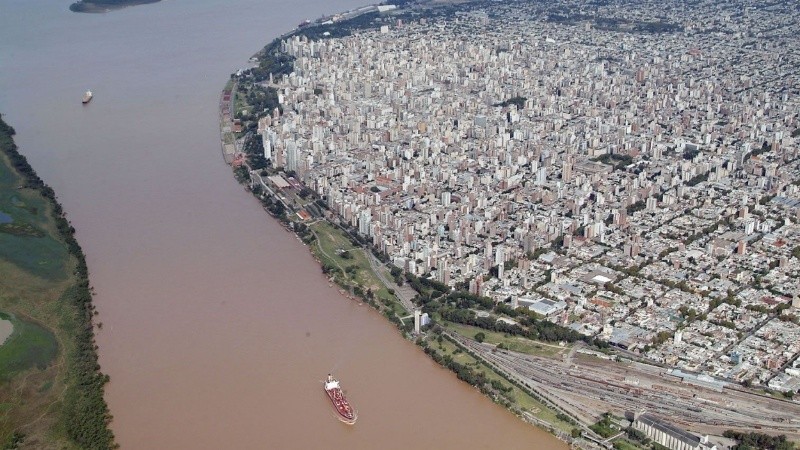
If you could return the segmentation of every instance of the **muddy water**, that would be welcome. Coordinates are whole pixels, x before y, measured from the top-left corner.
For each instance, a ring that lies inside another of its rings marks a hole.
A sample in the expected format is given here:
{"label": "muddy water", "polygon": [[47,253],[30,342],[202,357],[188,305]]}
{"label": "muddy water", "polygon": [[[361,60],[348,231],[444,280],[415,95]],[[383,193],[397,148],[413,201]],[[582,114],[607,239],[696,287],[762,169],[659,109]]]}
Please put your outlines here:
{"label": "muddy water", "polygon": [[[37,170],[58,192],[86,252],[103,328],[97,333],[102,367],[113,379],[106,392],[119,442],[126,449],[380,449],[405,448],[468,449],[565,448],[560,442],[510,415],[433,363],[376,313],[340,296],[324,279],[306,247],[271,220],[234,180],[220,157],[217,122],[218,94],[228,75],[263,44],[301,20],[359,5],[364,0],[193,0],[171,0],[103,15],[83,15],[67,12],[68,1],[3,0],[0,25],[0,110],[18,131],[18,142]],[[329,371],[335,371],[360,414],[356,427],[337,422],[320,384]],[[85,89],[93,90],[95,97],[86,107],[79,102]]]}

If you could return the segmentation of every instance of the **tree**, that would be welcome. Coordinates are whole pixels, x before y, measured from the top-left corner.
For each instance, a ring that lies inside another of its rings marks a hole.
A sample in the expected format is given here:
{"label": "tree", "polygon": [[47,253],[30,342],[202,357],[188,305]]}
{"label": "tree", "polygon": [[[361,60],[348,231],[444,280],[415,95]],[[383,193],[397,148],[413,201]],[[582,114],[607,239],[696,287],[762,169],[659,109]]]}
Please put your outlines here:
{"label": "tree", "polygon": [[635,441],[641,442],[643,443],[649,441],[647,435],[643,432],[634,428],[630,427],[626,429],[626,431],[629,438]]}
{"label": "tree", "polygon": [[795,448],[794,443],[788,441],[785,435],[773,436],[757,432],[740,432],[732,430],[726,430],[722,436],[735,440],[739,442],[731,448],[735,450],[755,449],[776,450],[790,450]]}
{"label": "tree", "polygon": [[485,338],[485,334],[482,332],[477,332],[474,337],[476,341],[477,341],[480,343],[484,342]]}

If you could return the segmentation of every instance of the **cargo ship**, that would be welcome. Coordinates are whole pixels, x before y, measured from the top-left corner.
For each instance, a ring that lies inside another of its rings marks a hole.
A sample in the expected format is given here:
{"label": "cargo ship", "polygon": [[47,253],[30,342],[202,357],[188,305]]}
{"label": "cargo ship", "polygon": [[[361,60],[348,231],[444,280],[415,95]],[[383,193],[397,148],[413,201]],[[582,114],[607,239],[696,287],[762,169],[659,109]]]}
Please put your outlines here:
{"label": "cargo ship", "polygon": [[352,425],[356,422],[357,414],[347,400],[339,384],[338,380],[334,379],[332,375],[328,374],[327,378],[324,384],[324,388],[333,405],[336,410],[339,420],[345,423]]}
{"label": "cargo ship", "polygon": [[85,104],[89,103],[91,100],[93,96],[92,92],[89,90],[87,90],[84,95],[82,99],[82,103]]}

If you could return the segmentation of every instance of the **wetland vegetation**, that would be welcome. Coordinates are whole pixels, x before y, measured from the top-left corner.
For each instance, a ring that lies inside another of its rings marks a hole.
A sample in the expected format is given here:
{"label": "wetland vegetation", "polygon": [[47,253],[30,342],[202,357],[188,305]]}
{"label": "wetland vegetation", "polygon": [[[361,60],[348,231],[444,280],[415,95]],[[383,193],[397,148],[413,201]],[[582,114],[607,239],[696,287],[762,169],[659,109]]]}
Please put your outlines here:
{"label": "wetland vegetation", "polygon": [[74,237],[74,230],[67,220],[51,188],[38,177],[14,143],[14,130],[0,118],[0,211],[4,220],[0,227],[0,319],[12,323],[12,331],[0,348],[0,447],[9,449],[18,448],[108,449],[116,446],[108,425],[111,417],[103,397],[103,389],[108,378],[101,373],[97,360],[92,321],[94,311],[84,255]]}

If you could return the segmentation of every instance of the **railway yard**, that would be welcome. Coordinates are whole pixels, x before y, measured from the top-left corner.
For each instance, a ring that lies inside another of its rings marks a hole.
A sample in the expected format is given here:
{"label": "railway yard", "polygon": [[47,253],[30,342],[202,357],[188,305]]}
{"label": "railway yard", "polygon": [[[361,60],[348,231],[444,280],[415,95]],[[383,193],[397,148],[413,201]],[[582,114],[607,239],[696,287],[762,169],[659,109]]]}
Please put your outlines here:
{"label": "railway yard", "polygon": [[729,429],[760,431],[775,434],[784,434],[791,439],[800,438],[800,405],[792,401],[756,394],[736,385],[721,383],[687,383],[664,368],[625,360],[619,362],[589,350],[575,348],[561,358],[549,358],[497,349],[495,345],[482,343],[458,335],[447,333],[450,337],[505,375],[529,387],[552,404],[585,425],[595,423],[605,411],[620,416],[649,412],[696,433],[718,435]]}

